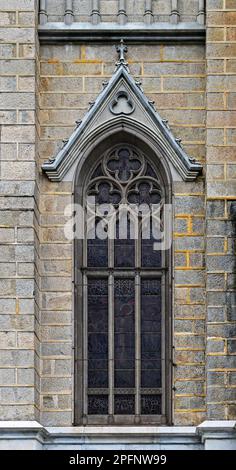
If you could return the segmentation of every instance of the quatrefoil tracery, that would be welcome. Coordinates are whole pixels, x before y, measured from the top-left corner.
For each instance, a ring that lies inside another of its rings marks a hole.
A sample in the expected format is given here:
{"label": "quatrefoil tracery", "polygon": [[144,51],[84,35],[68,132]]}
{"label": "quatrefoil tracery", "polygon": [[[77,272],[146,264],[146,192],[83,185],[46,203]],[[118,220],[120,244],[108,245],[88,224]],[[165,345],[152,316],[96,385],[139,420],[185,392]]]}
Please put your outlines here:
{"label": "quatrefoil tracery", "polygon": [[161,193],[161,189],[159,185],[155,183],[149,178],[145,179],[141,178],[136,181],[128,191],[127,196],[128,203],[133,204],[139,205],[144,204],[151,205],[156,204],[154,205],[160,204],[162,197]]}
{"label": "quatrefoil tracery", "polygon": [[91,183],[87,193],[88,196],[94,196],[95,200],[95,203],[100,205],[103,204],[109,204],[118,205],[121,201],[121,194],[119,189],[118,186],[114,186],[114,182],[110,181],[110,179],[106,178],[100,178],[95,181],[96,182]]}
{"label": "quatrefoil tracery", "polygon": [[96,204],[112,204],[117,207],[120,203],[127,204],[134,204],[138,205],[143,204],[150,206],[161,204],[163,199],[162,189],[156,172],[153,166],[147,161],[142,153],[135,148],[124,144],[116,147],[104,155],[102,161],[98,164],[93,172],[87,188],[87,196],[94,196]]}
{"label": "quatrefoil tracery", "polygon": [[138,155],[133,149],[122,147],[124,148],[119,148],[110,154],[108,154],[105,160],[105,164],[104,168],[106,173],[110,176],[111,175],[118,181],[123,184],[125,184],[139,174],[143,168],[144,164],[144,159],[142,155]]}

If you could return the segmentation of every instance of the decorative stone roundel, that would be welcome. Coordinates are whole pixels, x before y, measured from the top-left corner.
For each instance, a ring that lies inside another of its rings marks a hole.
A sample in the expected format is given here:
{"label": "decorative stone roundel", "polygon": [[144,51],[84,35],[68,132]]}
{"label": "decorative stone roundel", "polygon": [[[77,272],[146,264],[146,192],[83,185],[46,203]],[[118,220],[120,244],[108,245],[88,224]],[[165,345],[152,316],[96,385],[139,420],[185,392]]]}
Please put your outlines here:
{"label": "decorative stone roundel", "polygon": [[135,109],[135,106],[132,100],[129,95],[126,91],[119,91],[113,100],[110,105],[110,110],[114,115],[118,115],[122,114],[129,115],[133,113]]}

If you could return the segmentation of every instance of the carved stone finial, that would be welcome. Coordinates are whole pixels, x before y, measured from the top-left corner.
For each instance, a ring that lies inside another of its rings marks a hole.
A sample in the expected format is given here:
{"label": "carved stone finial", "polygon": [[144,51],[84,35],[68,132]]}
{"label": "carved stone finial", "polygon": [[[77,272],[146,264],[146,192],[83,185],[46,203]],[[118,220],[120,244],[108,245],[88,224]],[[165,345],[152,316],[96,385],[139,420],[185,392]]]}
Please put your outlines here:
{"label": "carved stone finial", "polygon": [[136,79],[135,82],[136,86],[139,88],[142,93],[144,93],[144,91],[142,87],[142,82],[138,79]]}
{"label": "carved stone finial", "polygon": [[168,122],[170,122],[166,119],[162,119],[163,124],[164,124],[168,131],[169,130],[170,132],[170,128]]}
{"label": "carved stone finial", "polygon": [[90,101],[89,104],[89,109],[88,107],[89,111],[95,104],[95,101]]}
{"label": "carved stone finial", "polygon": [[69,139],[63,139],[62,142],[62,148],[66,146],[69,141]]}
{"label": "carved stone finial", "polygon": [[151,100],[148,101],[148,102],[151,107],[155,110],[155,101]]}
{"label": "carved stone finial", "polygon": [[109,82],[106,80],[102,82],[102,86],[104,90],[108,85]]}
{"label": "carved stone finial", "polygon": [[179,146],[180,147],[182,148],[181,141],[182,143],[182,139],[180,138],[176,138],[175,140],[176,142]]}
{"label": "carved stone finial", "polygon": [[115,47],[119,55],[119,59],[116,65],[118,67],[122,65],[123,65],[128,68],[128,64],[125,59],[125,55],[128,51],[128,48],[125,44],[124,46],[124,41],[122,38],[120,41],[120,45]]}

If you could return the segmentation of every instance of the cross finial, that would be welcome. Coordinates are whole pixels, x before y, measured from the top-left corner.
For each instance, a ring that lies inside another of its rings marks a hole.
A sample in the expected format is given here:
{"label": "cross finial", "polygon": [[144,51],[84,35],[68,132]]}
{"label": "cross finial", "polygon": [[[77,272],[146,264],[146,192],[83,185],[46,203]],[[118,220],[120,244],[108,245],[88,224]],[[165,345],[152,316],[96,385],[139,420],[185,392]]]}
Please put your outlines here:
{"label": "cross finial", "polygon": [[125,55],[128,51],[128,48],[125,44],[124,46],[124,41],[122,38],[120,41],[120,45],[116,46],[116,49],[119,55],[119,59],[115,66],[119,67],[121,65],[128,67],[128,64],[125,59]]}

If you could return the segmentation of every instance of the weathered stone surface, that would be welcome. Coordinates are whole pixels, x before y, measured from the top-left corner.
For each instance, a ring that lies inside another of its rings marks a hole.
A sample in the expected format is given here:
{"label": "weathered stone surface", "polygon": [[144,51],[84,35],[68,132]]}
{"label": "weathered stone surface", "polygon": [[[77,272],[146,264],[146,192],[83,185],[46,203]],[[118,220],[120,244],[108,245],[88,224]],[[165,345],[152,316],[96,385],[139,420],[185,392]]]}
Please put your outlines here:
{"label": "weathered stone surface", "polygon": [[225,213],[225,202],[220,200],[216,200],[212,201],[208,201],[207,204],[207,214],[209,218],[213,218],[224,217]]}
{"label": "weathered stone surface", "polygon": [[10,385],[14,385],[15,383],[15,370],[13,369],[0,369],[0,385],[5,385],[3,386]]}
{"label": "weathered stone surface", "polygon": [[225,349],[225,342],[222,340],[213,340],[209,339],[207,345],[207,352],[210,353],[220,353],[218,352],[224,353]]}
{"label": "weathered stone surface", "polygon": [[200,214],[204,214],[204,197],[200,196],[176,196],[175,199],[175,206],[176,214],[193,214],[195,215]]}
{"label": "weathered stone surface", "polygon": [[4,355],[1,355],[0,360],[0,365],[3,366],[10,366],[8,367],[15,366],[23,366],[25,367],[34,365],[33,364],[34,359],[34,355],[33,351],[26,351],[22,350],[22,351],[13,350],[9,350],[4,353]]}
{"label": "weathered stone surface", "polygon": [[34,178],[35,168],[35,163],[33,162],[2,162],[1,167],[2,177],[7,180],[31,180]]}
{"label": "weathered stone surface", "polygon": [[[214,26],[207,48],[207,54],[209,66],[209,74],[207,82],[207,91],[219,96],[221,92],[227,93],[227,101],[223,107],[219,106],[207,112],[207,125],[210,129],[208,135],[209,148],[207,152],[208,170],[212,181],[207,183],[207,197],[212,198],[213,201],[208,202],[207,215],[209,219],[226,219],[224,220],[209,220],[207,224],[207,232],[210,237],[214,234],[215,239],[209,237],[207,244],[207,253],[218,253],[207,257],[207,289],[212,290],[208,295],[208,310],[208,348],[210,356],[207,363],[208,368],[222,369],[221,378],[218,372],[213,376],[208,375],[208,410],[209,419],[229,419],[227,400],[232,400],[232,391],[225,387],[227,372],[228,368],[233,367],[229,351],[226,347],[226,340],[234,334],[230,322],[234,316],[234,300],[227,291],[227,279],[235,269],[234,256],[225,253],[229,250],[227,237],[231,237],[232,227],[228,222],[227,207],[227,199],[235,193],[233,181],[234,173],[233,166],[229,172],[227,163],[233,162],[232,151],[235,139],[232,121],[234,114],[234,95],[236,80],[234,60],[226,60],[226,69],[223,69],[219,57],[235,57],[234,31],[230,27],[226,33],[225,25],[235,24],[235,12],[224,10],[228,8],[233,8],[231,0],[219,5],[223,11],[213,11],[208,13],[208,25]],[[222,385],[222,388],[211,388],[211,385]],[[217,6],[210,4],[211,10],[217,10]],[[220,30],[224,32],[224,38],[220,39]],[[215,164],[217,163],[224,164],[224,168]],[[215,401],[218,407],[211,405]],[[212,75],[218,72],[222,75]],[[233,285],[230,280],[228,286]],[[209,273],[214,270],[214,274]]]}
{"label": "weathered stone surface", "polygon": [[193,285],[195,284],[200,285],[204,285],[204,273],[203,271],[199,271],[193,270],[195,271],[188,270],[182,271],[178,270],[175,274],[175,278],[176,284],[189,285]]}
{"label": "weathered stone surface", "polygon": [[34,249],[33,245],[17,245],[16,248],[16,260],[19,261],[26,261],[31,262],[29,261],[34,261]]}
{"label": "weathered stone surface", "polygon": [[164,90],[173,91],[177,91],[175,90],[182,91],[188,90],[195,91],[203,91],[205,87],[205,82],[203,78],[182,78],[176,77],[174,78],[165,78],[164,81]]}
{"label": "weathered stone surface", "polygon": [[[2,419],[33,419],[37,413],[41,422],[50,425],[71,425],[72,421],[72,294],[73,246],[65,240],[63,229],[65,221],[64,208],[72,201],[72,183],[51,183],[40,172],[40,162],[55,154],[61,145],[61,139],[69,136],[77,119],[83,118],[90,101],[94,100],[102,87],[102,82],[112,75],[116,53],[114,44],[86,44],[42,45],[39,50],[35,40],[35,0],[11,0],[8,4],[0,0],[0,22],[2,26],[0,50],[0,83],[1,162],[0,239],[1,278],[0,287],[0,337],[2,350],[0,356],[0,378],[2,403],[0,413]],[[174,424],[195,425],[206,417],[206,400],[208,416],[213,419],[235,417],[235,407],[232,403],[233,398],[235,341],[234,323],[236,318],[235,297],[233,226],[229,218],[229,207],[236,194],[235,120],[236,100],[235,96],[236,76],[234,14],[231,0],[208,0],[207,53],[203,45],[165,44],[129,45],[128,58],[132,74],[142,79],[144,91],[151,100],[155,100],[162,117],[168,119],[175,135],[182,137],[186,153],[207,164],[202,177],[191,183],[177,181],[173,183],[175,223],[175,238],[174,249],[175,287],[173,317],[175,318],[174,339],[176,359],[174,403]],[[195,21],[199,4],[196,0],[181,3],[181,21]],[[143,14],[143,1],[127,1],[128,21],[139,21]],[[158,1],[153,3],[155,19],[168,21],[170,2]],[[74,1],[75,21],[89,21],[88,2]],[[63,20],[64,2],[57,2],[57,8],[48,0],[49,21]],[[113,0],[101,3],[102,17],[111,22],[118,3]],[[205,77],[205,51],[207,60],[207,81]],[[208,370],[207,389],[205,381],[205,365]]]}
{"label": "weathered stone surface", "polygon": [[234,269],[234,265],[235,261],[231,255],[212,255],[207,257],[207,269],[210,271],[221,271],[225,272],[229,271],[230,273]]}
{"label": "weathered stone surface", "polygon": [[20,385],[29,385],[34,386],[34,369],[26,368],[18,368],[17,371],[17,384]]}
{"label": "weathered stone surface", "polygon": [[2,131],[2,140],[5,142],[25,142],[34,143],[35,137],[35,131],[34,126],[32,126],[28,125],[28,126],[19,125],[17,126],[3,126]]}
{"label": "weathered stone surface", "polygon": [[[16,77],[9,76],[3,77],[5,76],[1,77],[0,78],[0,91],[3,92],[15,91],[17,86],[17,84]],[[1,48],[0,50],[0,56],[1,54]]]}
{"label": "weathered stone surface", "polygon": [[175,249],[178,250],[203,250],[204,248],[205,241],[203,237],[193,236],[188,236],[184,237],[176,238],[174,243],[175,245]]}
{"label": "weathered stone surface", "polygon": [[225,288],[225,275],[224,273],[220,274],[219,273],[215,274],[211,274],[209,273],[207,277],[207,286],[208,290],[214,289],[213,290],[218,289],[216,290],[221,290]]}
{"label": "weathered stone surface", "polygon": [[[7,180],[9,181],[1,181],[0,184],[0,193],[1,195],[10,196],[33,196],[35,187],[34,182],[30,181],[11,181]],[[5,212],[5,216],[6,218],[3,220],[7,221],[7,217],[9,220],[11,214],[6,214]],[[25,218],[27,214],[24,213]],[[20,214],[15,214],[18,215],[18,219]],[[4,216],[4,210],[2,213]],[[18,225],[20,223],[18,220]]]}

